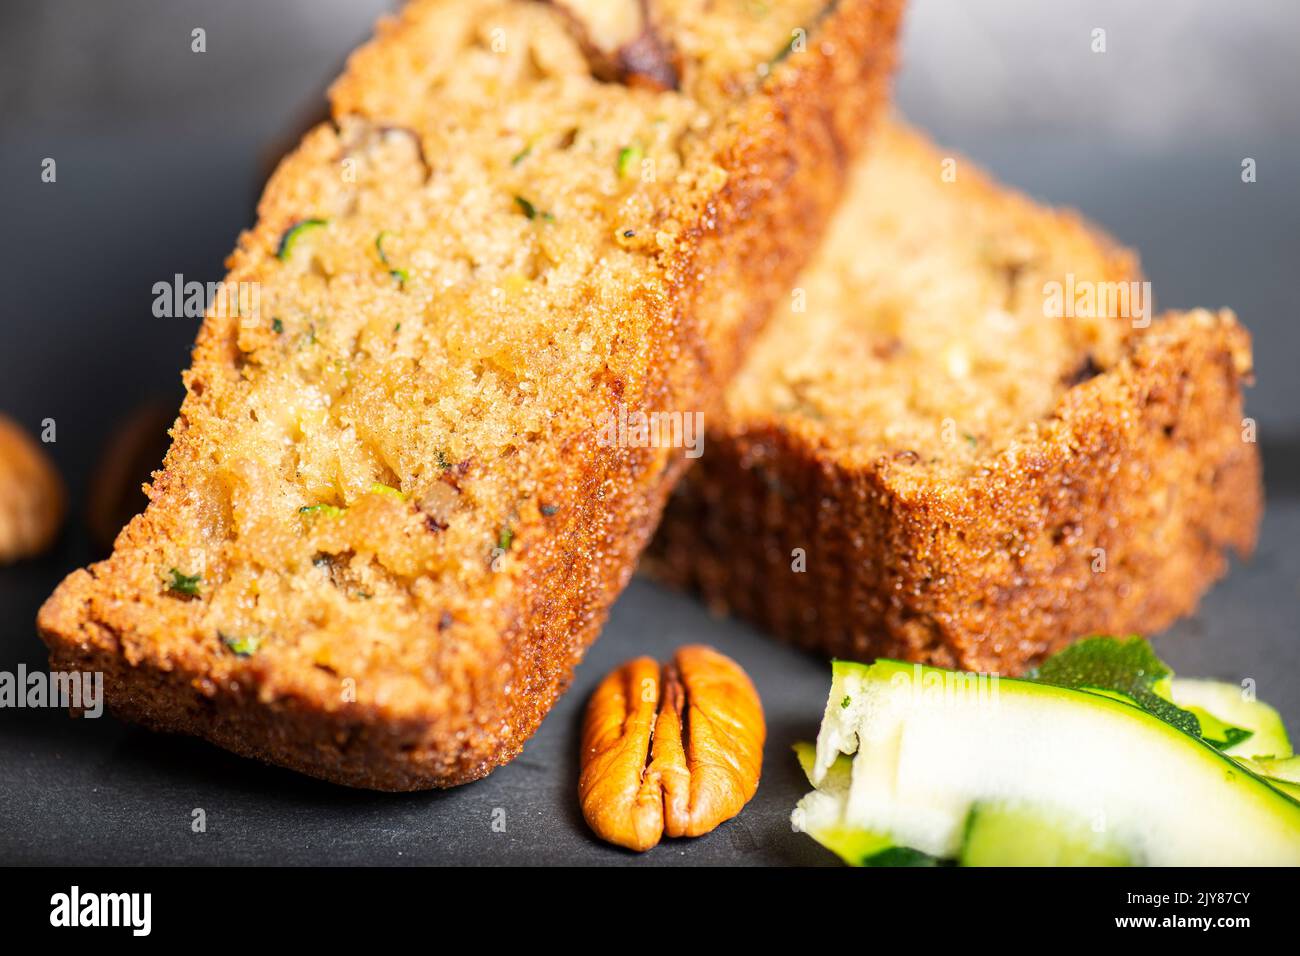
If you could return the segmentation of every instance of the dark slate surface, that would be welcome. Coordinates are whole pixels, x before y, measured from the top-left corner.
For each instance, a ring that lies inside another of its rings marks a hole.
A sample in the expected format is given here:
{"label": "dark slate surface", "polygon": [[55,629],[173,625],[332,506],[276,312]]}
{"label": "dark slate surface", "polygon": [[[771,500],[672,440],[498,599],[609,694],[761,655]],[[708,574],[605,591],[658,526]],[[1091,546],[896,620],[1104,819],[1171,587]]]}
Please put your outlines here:
{"label": "dark slate surface", "polygon": [[[580,669],[572,691],[563,698],[518,760],[481,781],[446,793],[388,795],[346,790],[232,756],[197,740],[158,735],[105,718],[75,722],[52,710],[4,712],[0,745],[0,860],[15,862],[166,863],[266,862],[288,864],[547,863],[624,864],[639,858],[591,839],[580,817],[575,799],[577,726],[585,697],[604,673],[630,656],[646,653],[664,658],[680,643],[705,640],[744,663],[760,689],[769,724],[763,783],[743,815],[698,840],[666,842],[639,861],[660,864],[815,864],[832,862],[821,849],[789,829],[788,812],[806,787],[790,752],[791,743],[814,735],[828,684],[826,663],[782,646],[738,623],[713,618],[691,601],[638,579],[616,606],[611,622]],[[1274,502],[1258,557],[1217,589],[1198,615],[1157,639],[1158,650],[1180,673],[1256,679],[1260,696],[1277,704],[1292,727],[1300,723],[1300,653],[1295,624],[1300,607],[1300,502]],[[44,662],[29,625],[38,603],[67,562],[51,559],[0,575],[0,603],[6,627],[1,659],[10,670],[18,659],[35,668]],[[197,835],[189,828],[195,807],[205,810],[208,831]]]}
{"label": "dark slate surface", "polygon": [[[196,21],[192,1],[159,5],[114,0],[112,20],[138,24],[111,43],[92,44],[106,23],[62,2],[15,2],[0,10],[0,174],[6,223],[0,269],[0,409],[35,429],[45,416],[58,420],[58,443],[50,448],[78,501],[106,429],[146,397],[175,398],[196,322],[151,317],[151,286],[176,274],[214,280],[237,231],[247,224],[257,183],[257,157],[363,30],[369,14],[342,6],[328,36],[285,13],[295,4],[230,4],[239,14],[209,15],[239,41],[213,44],[205,62],[164,51]],[[576,728],[582,702],[601,674],[635,653],[667,656],[680,642],[709,641],[745,664],[764,698],[770,729],[763,786],[743,815],[700,840],[667,843],[639,861],[663,864],[827,863],[830,856],[788,829],[788,811],[805,788],[788,746],[815,731],[827,685],[826,663],[773,643],[744,625],[714,618],[687,599],[638,580],[622,598],[574,684],[518,761],[480,782],[445,794],[381,795],[350,791],[242,760],[197,741],[153,735],[113,720],[73,721],[56,711],[0,710],[0,862],[543,863],[621,864],[638,859],[590,839],[576,808]],[[1293,288],[1300,247],[1299,143],[1265,134],[1152,145],[1089,135],[1091,130],[982,134],[919,96],[903,97],[915,118],[934,121],[950,142],[1038,197],[1076,204],[1141,251],[1163,306],[1234,304],[1255,335],[1260,379],[1249,408],[1260,421],[1270,499],[1259,554],[1210,594],[1199,615],[1157,638],[1158,649],[1181,673],[1257,680],[1260,696],[1275,703],[1293,727],[1300,726],[1300,383]],[[56,554],[0,572],[0,670],[43,666],[43,650],[31,626],[38,606],[64,573],[92,557],[80,515],[74,512]],[[1259,158],[1261,182],[1245,187],[1237,178],[1241,154]],[[39,183],[39,162],[48,155],[60,162],[57,185]],[[249,75],[271,77],[264,96],[248,97]],[[1006,63],[1020,63],[1016,51],[1034,38],[1007,39]],[[206,811],[207,833],[190,832],[194,809]],[[914,77],[934,65],[909,61]],[[1022,95],[1055,96],[1030,84]],[[23,71],[39,62],[38,84]]]}
{"label": "dark slate surface", "polygon": [[[55,710],[0,712],[0,862],[174,863],[265,862],[289,864],[544,863],[623,864],[639,858],[591,839],[576,805],[576,739],[582,704],[599,677],[628,657],[645,653],[665,658],[684,641],[708,641],[743,663],[759,687],[769,724],[763,783],[744,814],[700,840],[666,842],[639,861],[660,864],[815,864],[832,862],[827,854],[789,828],[789,811],[806,787],[790,752],[791,743],[814,735],[829,680],[826,663],[775,643],[742,624],[713,618],[689,600],[638,578],[620,601],[605,632],[577,673],[577,680],[517,760],[479,782],[444,793],[389,795],[347,790],[235,757],[197,740],[153,734],[109,719],[73,721]],[[1156,639],[1158,651],[1181,673],[1256,680],[1260,696],[1277,704],[1292,727],[1300,724],[1300,646],[1295,638],[1300,602],[1300,501],[1274,501],[1259,554],[1219,587],[1196,616]],[[0,612],[6,625],[0,658],[9,670],[20,660],[35,668],[44,662],[29,626],[39,601],[70,562],[65,555],[0,573]],[[195,807],[205,810],[208,832],[195,835],[189,827]]]}

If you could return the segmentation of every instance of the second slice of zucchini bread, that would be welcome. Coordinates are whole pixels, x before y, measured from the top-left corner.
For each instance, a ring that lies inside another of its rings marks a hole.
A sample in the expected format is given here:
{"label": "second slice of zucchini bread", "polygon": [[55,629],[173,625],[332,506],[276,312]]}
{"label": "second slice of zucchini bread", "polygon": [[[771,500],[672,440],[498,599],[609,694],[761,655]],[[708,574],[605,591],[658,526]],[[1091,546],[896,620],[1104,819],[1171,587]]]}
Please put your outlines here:
{"label": "second slice of zucchini bread", "polygon": [[1200,595],[1225,569],[1227,550],[1251,551],[1261,511],[1260,460],[1242,416],[1242,385],[1251,373],[1250,338],[1230,313],[1193,312],[1151,321],[1136,259],[1071,213],[1043,208],[999,186],[899,124],[873,139],[816,260],[795,284],[799,312],[786,303],[764,332],[726,396],[724,416],[711,422],[703,456],[671,501],[649,562],[658,573],[806,647],[849,658],[893,657],[1014,674],[1080,634],[1156,631],[1194,608]]}
{"label": "second slice of zucchini bread", "polygon": [[122,532],[110,559],[71,575],[42,608],[38,624],[55,668],[102,670],[110,708],[153,727],[198,734],[234,751],[349,785],[398,790],[449,785],[477,778],[517,754],[561,691],[630,574],[685,460],[680,449],[605,447],[602,420],[619,408],[676,413],[712,409],[748,338],[784,292],[830,216],[864,127],[885,97],[900,4],[897,0],[526,2],[522,0],[415,0],[355,54],[332,92],[333,122],[314,128],[280,165],[228,267],[233,307],[211,309],[200,333],[172,446],[150,490],[151,505]]}

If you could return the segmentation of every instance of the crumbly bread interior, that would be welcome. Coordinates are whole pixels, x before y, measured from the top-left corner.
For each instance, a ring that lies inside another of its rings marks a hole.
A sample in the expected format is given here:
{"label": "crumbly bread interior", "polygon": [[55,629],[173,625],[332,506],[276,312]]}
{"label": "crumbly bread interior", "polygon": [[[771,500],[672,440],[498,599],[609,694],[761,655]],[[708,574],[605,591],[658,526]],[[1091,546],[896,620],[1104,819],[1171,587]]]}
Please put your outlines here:
{"label": "crumbly bread interior", "polygon": [[[492,0],[421,0],[380,30],[407,33],[403,43],[371,43],[357,52],[331,94],[336,124],[315,128],[271,179],[256,229],[242,237],[227,281],[258,286],[257,309],[207,318],[186,382],[189,392],[148,512],[122,533],[113,559],[91,571],[114,586],[87,594],[89,620],[112,620],[131,660],[142,656],[134,641],[175,641],[164,654],[211,656],[204,666],[214,687],[245,667],[258,668],[262,694],[317,685],[336,698],[339,677],[365,674],[367,701],[436,709],[439,698],[466,691],[438,678],[479,667],[514,582],[511,565],[561,508],[599,499],[602,488],[567,488],[553,480],[574,436],[594,431],[584,396],[615,381],[635,400],[665,318],[669,279],[661,265],[727,177],[709,144],[729,114],[705,107],[725,92],[721,75],[756,84],[816,3],[770,3],[755,17],[743,2],[655,4],[659,41],[675,51],[676,88],[595,76],[587,42],[560,5]],[[697,63],[725,22],[748,17],[724,63]]]}
{"label": "crumbly bread interior", "polygon": [[916,464],[938,479],[960,478],[999,452],[1029,424],[1047,415],[1065,389],[1115,364],[1134,323],[1103,308],[1076,310],[1076,316],[1055,316],[1044,287],[1072,279],[1076,291],[1138,276],[1131,253],[1106,245],[1071,212],[1046,209],[991,183],[963,159],[940,151],[897,120],[880,129],[867,156],[855,168],[847,194],[815,261],[806,269],[790,304],[779,308],[727,394],[728,427],[743,427],[747,422],[780,420],[847,464],[888,457],[901,464]]}

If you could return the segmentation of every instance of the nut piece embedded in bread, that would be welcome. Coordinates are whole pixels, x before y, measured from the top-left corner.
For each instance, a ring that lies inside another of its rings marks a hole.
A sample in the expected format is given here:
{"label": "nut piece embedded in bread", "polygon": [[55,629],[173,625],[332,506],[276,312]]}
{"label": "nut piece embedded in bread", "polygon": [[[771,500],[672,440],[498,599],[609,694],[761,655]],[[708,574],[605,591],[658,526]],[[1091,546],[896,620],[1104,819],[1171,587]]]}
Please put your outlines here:
{"label": "nut piece embedded in bread", "polygon": [[[333,122],[313,129],[268,182],[255,225],[229,260],[229,284],[259,293],[206,317],[186,380],[187,394],[147,510],[119,534],[112,557],[66,579],[38,620],[55,667],[103,670],[109,708],[152,727],[198,734],[232,750],[343,784],[393,790],[453,785],[480,777],[516,755],[561,692],[627,579],[686,460],[678,449],[605,447],[601,421],[618,407],[666,412],[713,409],[744,348],[811,251],[842,191],[845,164],[886,95],[899,0],[770,3],[761,17],[746,3],[651,2],[646,7],[678,75],[672,88],[597,75],[570,13],[553,4],[503,0],[413,0],[354,55],[331,91]],[[807,48],[766,66],[806,24]]]}
{"label": "nut piece embedded in bread", "polygon": [[682,646],[662,669],[652,658],[637,658],[614,671],[604,679],[590,699],[583,724],[579,794],[584,817],[595,833],[608,842],[642,852],[656,845],[662,837],[701,836],[739,813],[758,788],[766,729],[761,703],[750,679],[735,661],[704,645]]}
{"label": "nut piece embedded in bread", "polygon": [[650,564],[663,575],[799,644],[835,656],[869,661],[879,656],[1015,674],[1079,635],[1157,631],[1189,611],[1227,565],[1227,551],[1251,552],[1262,508],[1258,447],[1243,437],[1242,389],[1251,376],[1249,336],[1230,313],[1193,312],[1156,319],[1135,258],[1071,213],[1042,207],[994,183],[960,159],[955,182],[942,175],[950,156],[897,123],[875,136],[817,257],[796,282],[804,309],[780,308],[726,394],[725,413],[710,420],[706,456],[686,477],[666,514]]}
{"label": "nut piece embedded in bread", "polygon": [[41,554],[52,544],[62,524],[66,498],[63,482],[53,464],[41,446],[17,424],[0,414],[0,565]]}

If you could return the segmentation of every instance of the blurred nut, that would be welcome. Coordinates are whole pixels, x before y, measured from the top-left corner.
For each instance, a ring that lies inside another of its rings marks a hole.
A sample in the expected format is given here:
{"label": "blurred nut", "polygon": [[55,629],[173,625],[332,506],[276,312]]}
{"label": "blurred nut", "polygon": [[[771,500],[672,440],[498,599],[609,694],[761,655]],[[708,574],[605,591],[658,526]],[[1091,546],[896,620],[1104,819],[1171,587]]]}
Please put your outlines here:
{"label": "blurred nut", "polygon": [[149,503],[142,486],[152,479],[153,470],[160,468],[170,443],[168,432],[176,418],[177,407],[161,402],[154,402],[137,408],[113,430],[101,453],[88,485],[86,507],[87,521],[94,543],[104,552],[111,551],[116,536],[132,517],[142,512]]}
{"label": "blurred nut", "polygon": [[66,496],[62,480],[43,448],[19,426],[7,417],[0,415],[0,565],[39,554],[52,544],[62,523],[66,505]]}
{"label": "blurred nut", "polygon": [[671,663],[662,668],[651,658],[637,658],[605,677],[589,703],[582,731],[580,799],[585,819],[597,835],[609,842],[642,852],[657,844],[662,836],[700,836],[738,813],[755,792],[760,778],[765,727],[761,703],[752,682],[736,662],[709,647],[697,645],[679,648]]}
{"label": "blurred nut", "polygon": [[566,18],[571,31],[582,48],[594,75],[602,79],[660,90],[677,89],[679,84],[678,56],[649,15],[645,0],[553,0],[553,4]]}

